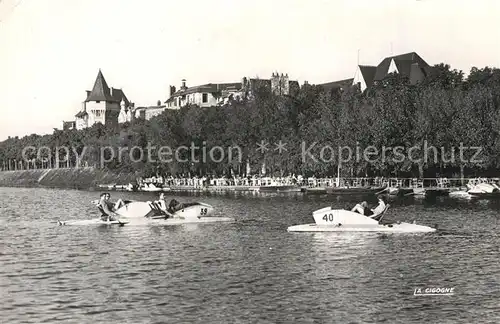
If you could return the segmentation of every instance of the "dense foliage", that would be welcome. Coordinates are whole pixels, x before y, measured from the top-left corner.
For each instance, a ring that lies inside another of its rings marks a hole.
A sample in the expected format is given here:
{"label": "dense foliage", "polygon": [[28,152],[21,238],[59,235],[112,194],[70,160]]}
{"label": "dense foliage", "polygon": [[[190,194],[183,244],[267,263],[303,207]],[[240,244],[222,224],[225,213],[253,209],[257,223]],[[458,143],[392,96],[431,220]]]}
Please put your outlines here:
{"label": "dense foliage", "polygon": [[[188,106],[178,110],[167,110],[162,114],[147,121],[139,119],[127,124],[112,127],[99,124],[84,130],[55,130],[53,134],[44,136],[32,135],[21,138],[10,138],[0,143],[0,167],[8,168],[9,160],[21,161],[26,146],[49,147],[52,162],[57,147],[71,147],[69,163],[62,162],[60,166],[76,166],[76,154],[83,156],[79,165],[96,166],[118,171],[139,171],[145,176],[157,174],[188,175],[245,173],[247,160],[253,173],[260,173],[263,160],[268,174],[297,174],[323,176],[336,174],[339,157],[342,161],[342,175],[374,176],[378,175],[415,176],[426,177],[462,175],[495,175],[500,167],[500,70],[488,68],[481,69],[473,68],[466,79],[461,71],[451,70],[448,65],[441,64],[434,67],[432,75],[419,85],[411,85],[400,75],[392,75],[363,93],[357,88],[326,90],[321,87],[305,84],[295,96],[275,96],[267,89],[258,89],[254,100],[233,102],[221,107],[203,108]],[[43,166],[40,159],[50,155],[45,149],[39,157],[33,149],[28,156],[30,168]],[[163,145],[172,149],[171,162],[159,162],[158,149]],[[347,149],[340,158],[338,148],[345,146],[362,154],[347,161]],[[201,147],[192,154],[190,150],[182,149],[176,161],[175,149],[183,145]],[[238,162],[238,150],[233,150],[233,161],[228,161],[228,151],[235,146],[240,147],[242,156]],[[368,159],[363,157],[363,149],[373,145],[369,152],[379,151]],[[270,143],[264,153],[256,149],[262,140]],[[223,147],[224,153],[219,150],[211,157],[208,152],[215,146]],[[460,153],[460,146],[481,147],[480,151],[469,149]],[[275,144],[281,141],[286,143],[280,153]],[[412,159],[401,158],[401,152],[408,157],[410,147]],[[381,150],[401,146],[403,150],[398,153],[395,149]],[[148,147],[156,147],[148,157]],[[103,147],[114,147],[113,160],[111,150]],[[219,157],[224,158],[222,162],[215,162]],[[60,154],[62,160],[65,154],[63,149]],[[118,158],[120,147],[123,154]]]}

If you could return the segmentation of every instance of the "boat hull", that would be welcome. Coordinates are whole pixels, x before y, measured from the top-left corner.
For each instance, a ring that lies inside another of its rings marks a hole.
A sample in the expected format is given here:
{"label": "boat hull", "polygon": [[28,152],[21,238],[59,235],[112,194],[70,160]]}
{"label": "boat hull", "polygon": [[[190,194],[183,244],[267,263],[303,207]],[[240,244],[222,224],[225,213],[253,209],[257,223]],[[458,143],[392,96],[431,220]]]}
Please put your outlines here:
{"label": "boat hull", "polygon": [[78,226],[107,226],[112,225],[117,226],[121,226],[125,225],[129,226],[160,225],[177,225],[188,224],[205,223],[228,222],[234,222],[234,218],[224,217],[199,217],[201,218],[190,219],[170,218],[166,219],[142,218],[121,219],[117,221],[106,222],[99,219],[79,220],[59,222],[59,225]]}
{"label": "boat hull", "polygon": [[450,198],[463,199],[471,199],[472,197],[472,195],[465,191],[452,191],[454,192],[450,192],[449,195]]}
{"label": "boat hull", "polygon": [[319,195],[323,194],[327,194],[327,188],[323,187],[313,187],[311,188],[304,188],[304,192],[306,192],[308,194],[315,194]]}
{"label": "boat hull", "polygon": [[259,188],[258,191],[263,192],[300,192],[300,187],[293,185],[272,185],[270,186],[261,186],[257,188]]}
{"label": "boat hull", "polygon": [[165,219],[159,218],[142,218],[128,219],[130,225],[134,226],[147,225],[161,225],[165,226],[172,225],[193,224],[206,223],[219,223],[234,222],[235,220],[229,217],[217,217],[212,216],[208,217],[192,218],[187,219],[175,218],[169,218]]}
{"label": "boat hull", "polygon": [[471,198],[484,199],[499,199],[500,197],[500,192],[480,192],[482,193],[476,192],[472,192],[470,191],[468,192],[471,196]]}
{"label": "boat hull", "polygon": [[[152,203],[150,202],[133,201],[127,203],[127,204],[116,211],[116,212],[120,217],[129,219],[130,218],[139,218],[150,217],[158,214],[156,210],[152,207]],[[201,203],[194,203],[192,204],[185,204],[189,206],[187,206],[183,209],[179,210],[174,213],[174,216],[181,218],[187,219],[210,216],[215,212],[213,207],[207,204]]]}
{"label": "boat hull", "polygon": [[437,230],[430,227],[414,224],[408,223],[399,223],[383,225],[380,224],[374,225],[320,225],[313,223],[312,224],[296,225],[287,228],[288,232],[384,232],[407,233],[418,233],[433,232]]}
{"label": "boat hull", "polygon": [[366,187],[344,188],[335,188],[328,187],[324,189],[326,189],[326,193],[330,194],[341,195],[354,195],[375,194],[380,192],[387,188],[385,187]]}
{"label": "boat hull", "polygon": [[495,199],[500,198],[500,191],[498,186],[494,184],[482,183],[481,183],[474,186],[468,186],[469,188],[468,192],[473,198],[482,199]]}
{"label": "boat hull", "polygon": [[411,194],[414,194],[414,190],[411,188],[389,188],[388,190],[388,194],[392,196],[399,196],[399,197]]}
{"label": "boat hull", "polygon": [[437,197],[448,196],[450,193],[450,189],[446,188],[442,189],[441,188],[437,189],[431,189],[427,188],[426,190],[425,188],[425,195],[428,197]]}
{"label": "boat hull", "polygon": [[[152,184],[145,184],[139,187],[138,191],[151,192],[157,192],[164,191],[164,188],[162,185],[157,185],[150,183]],[[165,191],[169,191],[167,190],[166,190]],[[168,187],[167,189],[169,189]]]}
{"label": "boat hull", "polygon": [[125,225],[129,223],[130,222],[125,220],[111,221],[104,221],[99,218],[96,219],[81,220],[65,221],[58,221],[59,226],[60,225],[87,226],[110,226],[112,225],[117,226],[121,226]]}
{"label": "boat hull", "polygon": [[330,207],[326,207],[313,212],[313,216],[315,223],[291,226],[286,229],[290,232],[398,232],[403,233],[434,232],[436,229],[426,226],[401,222],[395,223],[383,224],[374,219],[349,210],[337,209],[333,209]]}
{"label": "boat hull", "polygon": [[145,192],[159,192],[164,190],[161,188],[141,188],[138,190]]}

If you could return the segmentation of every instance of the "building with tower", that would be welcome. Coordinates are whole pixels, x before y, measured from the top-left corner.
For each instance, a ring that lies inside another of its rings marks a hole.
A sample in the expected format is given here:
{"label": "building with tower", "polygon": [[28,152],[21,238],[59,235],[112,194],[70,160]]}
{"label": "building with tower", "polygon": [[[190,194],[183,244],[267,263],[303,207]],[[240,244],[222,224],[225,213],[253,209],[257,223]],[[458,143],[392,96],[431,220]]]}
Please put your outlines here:
{"label": "building with tower", "polygon": [[133,109],[133,105],[124,94],[123,90],[109,87],[105,79],[101,70],[100,69],[91,91],[86,90],[87,98],[83,101],[81,110],[75,115],[76,119],[76,129],[80,130],[91,126],[97,123],[102,123],[103,125],[112,124],[129,120]]}
{"label": "building with tower", "polygon": [[270,84],[272,92],[276,95],[288,95],[290,92],[290,83],[289,79],[288,74],[285,74],[273,73],[271,78],[270,80]]}

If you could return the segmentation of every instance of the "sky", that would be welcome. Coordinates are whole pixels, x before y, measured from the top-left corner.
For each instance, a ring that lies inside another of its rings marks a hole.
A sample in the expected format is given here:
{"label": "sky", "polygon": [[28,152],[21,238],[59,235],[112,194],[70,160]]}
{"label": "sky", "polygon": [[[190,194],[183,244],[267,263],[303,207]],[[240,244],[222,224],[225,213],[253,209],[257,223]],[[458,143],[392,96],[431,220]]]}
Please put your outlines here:
{"label": "sky", "polygon": [[385,57],[415,51],[430,65],[444,62],[459,70],[468,71],[473,67],[500,66],[500,2],[493,0],[280,0],[0,0],[0,140],[13,136],[51,133],[54,128],[62,128],[62,120],[74,120],[74,115],[81,109],[86,90],[91,90],[100,68],[110,87],[122,88],[128,98],[138,106],[152,105],[167,100],[169,85],[179,86],[184,78],[189,86],[212,82],[236,82],[245,76],[267,78],[274,72],[288,73],[290,79],[317,84],[353,77],[358,63],[368,65],[377,65]]}

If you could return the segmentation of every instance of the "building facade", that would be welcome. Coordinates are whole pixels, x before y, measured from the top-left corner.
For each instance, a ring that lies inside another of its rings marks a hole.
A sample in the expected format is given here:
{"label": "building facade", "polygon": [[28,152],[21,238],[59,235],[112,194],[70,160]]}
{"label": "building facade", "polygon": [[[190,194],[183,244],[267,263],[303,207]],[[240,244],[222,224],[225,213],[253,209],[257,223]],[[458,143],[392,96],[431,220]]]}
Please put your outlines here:
{"label": "building facade", "polygon": [[62,129],[65,130],[69,130],[76,129],[76,122],[74,121],[63,121],[63,125]]}
{"label": "building facade", "polygon": [[86,98],[82,104],[81,110],[75,115],[76,119],[75,121],[76,129],[80,130],[91,126],[97,123],[108,124],[115,124],[120,121],[124,121],[124,117],[122,111],[125,113],[125,119],[126,121],[127,110],[133,108],[133,106],[125,95],[121,89],[110,88],[107,83],[100,69],[93,87],[91,91],[86,91],[87,95]]}
{"label": "building facade", "polygon": [[226,104],[234,100],[238,101],[244,98],[251,99],[256,89],[262,86],[267,87],[276,95],[290,95],[295,89],[299,90],[299,85],[297,81],[290,81],[288,75],[273,73],[271,79],[246,78],[242,78],[241,82],[227,83],[210,83],[191,87],[187,87],[185,78],[177,92],[175,86],[170,86],[169,98],[165,102],[167,109],[179,109],[184,106],[189,105],[197,105],[200,107],[209,107]]}
{"label": "building facade", "polygon": [[157,105],[153,106],[146,106],[137,107],[132,115],[132,118],[140,118],[148,120],[159,115],[163,113],[167,107],[166,105],[162,105],[160,100],[158,100]]}
{"label": "building facade", "polygon": [[359,87],[362,92],[374,85],[380,82],[390,74],[395,73],[406,76],[411,84],[416,84],[422,81],[431,73],[432,67],[428,64],[415,52],[403,54],[384,58],[377,66],[362,65],[358,65],[355,73],[354,78],[350,79],[322,84],[319,85],[327,88],[334,84],[339,85],[346,86],[346,81],[351,80],[350,85]]}

